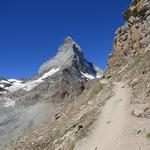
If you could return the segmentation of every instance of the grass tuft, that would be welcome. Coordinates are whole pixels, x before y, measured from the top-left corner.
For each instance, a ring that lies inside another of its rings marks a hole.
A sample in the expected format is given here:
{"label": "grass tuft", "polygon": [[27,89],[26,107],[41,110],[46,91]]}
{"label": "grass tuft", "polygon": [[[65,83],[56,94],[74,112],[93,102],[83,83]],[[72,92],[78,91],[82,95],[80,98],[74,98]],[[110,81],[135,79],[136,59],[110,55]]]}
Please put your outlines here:
{"label": "grass tuft", "polygon": [[150,133],[147,133],[146,136],[150,141]]}

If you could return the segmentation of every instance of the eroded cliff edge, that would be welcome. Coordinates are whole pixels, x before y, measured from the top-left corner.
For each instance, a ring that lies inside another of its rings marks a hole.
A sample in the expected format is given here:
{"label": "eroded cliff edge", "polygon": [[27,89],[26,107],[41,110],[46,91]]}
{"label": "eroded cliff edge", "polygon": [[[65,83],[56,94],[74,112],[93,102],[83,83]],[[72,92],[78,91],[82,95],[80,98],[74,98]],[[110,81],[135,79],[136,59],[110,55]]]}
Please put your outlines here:
{"label": "eroded cliff edge", "polygon": [[130,86],[132,87],[134,96],[134,102],[145,103],[149,103],[150,89],[150,55],[150,1],[148,0],[133,0],[131,4],[128,9],[124,11],[123,16],[125,20],[125,24],[121,27],[117,29],[113,43],[113,48],[112,52],[109,56],[108,63],[108,67],[105,73],[105,78],[109,78],[112,80],[117,80],[119,81],[123,80],[127,81]]}

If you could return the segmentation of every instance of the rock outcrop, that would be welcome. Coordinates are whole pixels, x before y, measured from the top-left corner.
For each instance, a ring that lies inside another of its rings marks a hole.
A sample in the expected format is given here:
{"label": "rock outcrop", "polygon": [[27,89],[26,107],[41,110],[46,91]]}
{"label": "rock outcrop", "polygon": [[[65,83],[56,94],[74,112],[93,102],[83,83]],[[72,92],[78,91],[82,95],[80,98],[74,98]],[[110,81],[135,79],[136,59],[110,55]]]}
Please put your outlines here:
{"label": "rock outcrop", "polygon": [[105,77],[108,78],[113,81],[123,81],[128,83],[132,90],[132,94],[133,96],[131,102],[132,106],[135,109],[132,114],[136,115],[135,114],[135,112],[142,112],[139,116],[145,116],[145,117],[149,116],[149,107],[150,103],[149,99],[150,95],[150,44],[150,1],[148,0],[133,0],[131,4],[127,10],[123,13],[123,16],[125,20],[125,25],[124,25],[117,30],[115,36],[113,43],[113,50],[109,57],[108,62],[108,67],[105,73]]}
{"label": "rock outcrop", "polygon": [[126,22],[123,26],[117,29],[113,43],[113,50],[111,54],[109,55],[108,66],[106,73],[107,78],[108,77],[112,76],[116,76],[116,74],[122,71],[128,64],[132,62],[134,58],[138,55],[140,55],[146,51],[148,46],[150,42],[150,1],[148,0],[133,0],[130,6],[123,14],[123,16]]}

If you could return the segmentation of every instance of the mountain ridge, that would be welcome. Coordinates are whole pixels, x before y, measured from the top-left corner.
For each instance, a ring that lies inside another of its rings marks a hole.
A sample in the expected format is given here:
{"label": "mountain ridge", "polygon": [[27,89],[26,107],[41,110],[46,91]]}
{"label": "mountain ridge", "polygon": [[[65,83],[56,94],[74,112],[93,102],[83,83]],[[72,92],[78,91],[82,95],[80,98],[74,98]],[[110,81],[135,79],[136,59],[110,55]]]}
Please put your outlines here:
{"label": "mountain ridge", "polygon": [[[70,65],[71,65],[75,68],[85,73],[87,73],[91,74],[96,77],[96,71],[98,71],[102,73],[103,71],[99,69],[95,70],[96,69],[95,65],[94,65],[86,60],[84,57],[84,55],[82,49],[80,47],[71,37],[67,36],[64,40],[64,43],[60,46],[56,55],[41,66],[38,72],[40,74],[53,67],[66,67]],[[57,66],[54,66],[55,65]]]}
{"label": "mountain ridge", "polygon": [[[30,89],[36,87],[36,83],[38,86],[38,82],[40,84],[45,79],[49,77],[53,74],[52,72],[56,73],[57,71],[61,72],[59,71],[63,72],[63,70],[67,68],[72,70],[72,73],[78,74],[78,76],[82,76],[88,79],[101,78],[104,72],[95,65],[87,61],[84,57],[83,51],[82,51],[80,47],[71,37],[67,36],[64,40],[64,42],[59,48],[55,56],[51,58],[47,61],[41,65],[37,73],[34,77],[27,80],[28,79],[21,81],[23,80],[9,79],[5,79],[5,82],[9,83],[9,86],[2,90],[14,91],[14,92],[20,89],[22,89],[27,90],[26,86],[30,86],[32,88],[27,88]],[[13,87],[14,83],[16,86],[16,90],[11,87],[11,84]],[[32,84],[33,86],[30,85]],[[33,83],[32,81],[33,79]],[[34,81],[35,79],[35,83]]]}

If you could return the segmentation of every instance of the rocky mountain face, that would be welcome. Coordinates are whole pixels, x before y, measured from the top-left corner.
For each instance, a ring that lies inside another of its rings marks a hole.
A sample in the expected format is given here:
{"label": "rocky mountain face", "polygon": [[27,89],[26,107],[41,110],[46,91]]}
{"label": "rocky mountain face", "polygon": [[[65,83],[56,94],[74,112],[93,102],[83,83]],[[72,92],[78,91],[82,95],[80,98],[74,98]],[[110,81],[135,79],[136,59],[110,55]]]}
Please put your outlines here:
{"label": "rocky mountain face", "polygon": [[100,78],[102,74],[102,71],[99,69],[97,70],[96,66],[93,64],[89,62],[84,58],[83,53],[83,52],[77,43],[75,43],[71,37],[67,37],[66,39],[65,37],[64,43],[59,49],[57,55],[52,59],[51,59],[45,63],[41,66],[38,72],[40,74],[42,74],[47,71],[53,68],[59,68],[63,69],[68,68],[72,69],[72,72],[78,72],[78,74],[82,74],[83,76],[87,74],[87,76],[90,75],[92,79],[93,78],[97,77]]}
{"label": "rocky mountain face", "polygon": [[103,71],[93,64],[87,61],[84,57],[83,52],[76,42],[75,42],[69,37],[67,37],[62,45],[59,49],[55,57],[49,60],[41,66],[39,70],[37,75],[30,79],[22,80],[0,78],[0,140],[0,149],[5,149],[4,147],[11,142],[15,141],[19,136],[22,136],[28,131],[47,122],[54,118],[59,118],[58,114],[66,107],[71,103],[72,103],[82,94],[86,87],[88,81],[94,79],[103,77]]}
{"label": "rocky mountain face", "polygon": [[150,1],[148,0],[133,0],[130,6],[123,14],[123,16],[125,20],[125,25],[124,25],[118,29],[117,29],[113,43],[113,50],[112,52],[109,56],[108,62],[108,66],[107,70],[105,74],[105,77],[114,80],[122,81],[120,80],[128,81],[129,85],[133,88],[134,102],[142,103],[146,103],[148,105],[149,101],[150,89],[149,91],[150,75],[150,59],[149,61],[150,55]]}
{"label": "rocky mountain face", "polygon": [[113,76],[113,74],[115,75],[124,69],[127,65],[133,61],[135,57],[144,53],[148,50],[148,48],[150,41],[150,4],[149,0],[133,0],[130,6],[123,14],[123,16],[126,22],[123,26],[117,29],[113,43],[113,48],[112,52],[109,56],[108,63],[108,67],[106,72],[106,76],[109,77]]}

